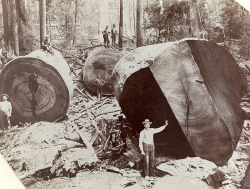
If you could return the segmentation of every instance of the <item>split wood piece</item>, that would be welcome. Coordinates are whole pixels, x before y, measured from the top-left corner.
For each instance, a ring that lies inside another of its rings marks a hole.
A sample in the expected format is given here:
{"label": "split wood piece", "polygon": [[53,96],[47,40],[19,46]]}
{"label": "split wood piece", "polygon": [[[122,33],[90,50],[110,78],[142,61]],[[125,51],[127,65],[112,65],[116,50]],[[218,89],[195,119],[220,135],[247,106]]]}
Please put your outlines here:
{"label": "split wood piece", "polygon": [[93,144],[96,140],[99,135],[102,139],[105,139],[104,135],[102,134],[102,130],[101,132],[98,128],[95,120],[91,120],[92,125],[95,127],[96,131],[94,135],[92,137],[90,141],[90,144],[93,145]]}
{"label": "split wood piece", "polygon": [[73,123],[72,124],[73,126],[77,132],[78,133],[85,144],[87,148],[92,149],[94,149],[90,142],[87,140],[79,129],[78,126]]}
{"label": "split wood piece", "polygon": [[[105,142],[104,141],[103,151],[106,151],[108,148],[108,146],[110,138],[110,134],[109,134]],[[112,133],[114,126],[112,126],[110,130],[110,133]]]}
{"label": "split wood piece", "polygon": [[120,112],[121,110],[120,109],[118,110],[106,112],[100,113],[102,114],[95,115],[95,117],[101,116],[102,115],[111,113]]}
{"label": "split wood piece", "polygon": [[81,95],[90,99],[91,99],[88,95],[84,94],[76,85],[74,87]]}
{"label": "split wood piece", "polygon": [[93,95],[90,95],[90,94],[86,89],[85,87],[82,91],[92,100],[96,100],[91,96]]}
{"label": "split wood piece", "polygon": [[96,101],[97,103],[96,103],[89,107],[85,109],[81,112],[82,114],[83,115],[85,111],[91,111],[91,115],[92,113],[95,117],[95,115],[91,110],[93,107],[94,109],[94,110],[103,106],[104,105],[110,103],[108,101],[104,102],[101,104],[100,104],[97,106],[98,102],[98,101]]}

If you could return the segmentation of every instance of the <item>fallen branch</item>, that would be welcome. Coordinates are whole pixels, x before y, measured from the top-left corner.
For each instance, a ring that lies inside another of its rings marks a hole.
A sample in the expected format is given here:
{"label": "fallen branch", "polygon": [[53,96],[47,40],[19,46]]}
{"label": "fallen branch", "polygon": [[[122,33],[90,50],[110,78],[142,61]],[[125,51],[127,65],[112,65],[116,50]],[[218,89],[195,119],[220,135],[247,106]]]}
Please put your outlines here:
{"label": "fallen branch", "polygon": [[83,96],[89,98],[86,94],[85,94],[76,86],[74,86],[77,91]]}
{"label": "fallen branch", "polygon": [[119,112],[122,110],[114,110],[116,111],[104,112],[100,114],[96,115],[94,116],[96,117],[101,116],[101,115],[110,113]]}
{"label": "fallen branch", "polygon": [[91,100],[95,100],[84,87],[83,91]]}
{"label": "fallen branch", "polygon": [[[110,134],[109,134],[105,142],[103,147],[103,151],[106,151],[108,147],[107,146],[110,139]],[[112,131],[114,127],[115,126],[112,126],[109,133],[112,133]]]}
{"label": "fallen branch", "polygon": [[82,133],[79,129],[78,126],[73,123],[72,124],[73,126],[83,141],[88,149],[95,149],[93,147],[87,139],[86,141],[86,139]]}

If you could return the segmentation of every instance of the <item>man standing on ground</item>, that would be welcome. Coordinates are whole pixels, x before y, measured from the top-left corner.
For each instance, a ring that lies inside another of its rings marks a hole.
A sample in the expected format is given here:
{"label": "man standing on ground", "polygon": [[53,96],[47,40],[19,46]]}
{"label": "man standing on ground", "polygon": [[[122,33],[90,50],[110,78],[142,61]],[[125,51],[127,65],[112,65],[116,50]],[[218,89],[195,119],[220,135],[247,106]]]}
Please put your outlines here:
{"label": "man standing on ground", "polygon": [[96,80],[95,78],[94,84],[96,85],[97,89],[97,97],[99,101],[102,97],[102,86],[103,86],[105,82],[100,76],[99,74]]}
{"label": "man standing on ground", "polygon": [[109,38],[110,30],[109,32],[109,28],[108,24],[103,32],[102,30],[104,40],[104,44],[105,48],[109,48],[109,41],[110,43]]}
{"label": "man standing on ground", "polygon": [[144,125],[144,131],[143,129],[140,133],[139,141],[139,145],[142,155],[144,155],[144,168],[145,178],[148,179],[149,174],[149,172],[151,176],[155,176],[153,175],[154,167],[154,156],[155,148],[154,144],[153,135],[160,132],[164,130],[168,124],[168,121],[166,120],[164,125],[158,128],[150,128],[150,125],[153,123],[148,120],[150,119],[145,119],[145,121],[141,123]]}
{"label": "man standing on ground", "polygon": [[8,100],[9,96],[7,94],[3,94],[2,97],[2,101],[0,103],[0,118],[3,122],[4,130],[11,127],[10,120],[10,119],[12,112],[12,106],[10,102]]}
{"label": "man standing on ground", "polygon": [[113,29],[112,27],[111,31],[112,45],[114,46],[116,43],[116,39],[117,33],[118,33],[116,29],[116,25],[114,23],[113,25]]}

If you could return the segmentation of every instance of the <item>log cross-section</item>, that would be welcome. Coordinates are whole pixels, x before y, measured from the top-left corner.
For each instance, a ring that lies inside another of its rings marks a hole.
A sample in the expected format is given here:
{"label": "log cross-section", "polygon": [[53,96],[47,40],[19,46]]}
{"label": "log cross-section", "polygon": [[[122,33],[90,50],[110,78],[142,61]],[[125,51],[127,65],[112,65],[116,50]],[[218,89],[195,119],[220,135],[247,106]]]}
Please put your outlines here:
{"label": "log cross-section", "polygon": [[27,122],[44,121],[55,121],[62,118],[67,114],[70,101],[73,91],[73,82],[70,76],[70,71],[67,63],[60,53],[57,50],[53,55],[42,50],[37,50],[26,56],[19,57],[11,61],[5,66],[0,75],[0,94],[8,94],[13,108],[13,112],[10,123],[15,124]]}

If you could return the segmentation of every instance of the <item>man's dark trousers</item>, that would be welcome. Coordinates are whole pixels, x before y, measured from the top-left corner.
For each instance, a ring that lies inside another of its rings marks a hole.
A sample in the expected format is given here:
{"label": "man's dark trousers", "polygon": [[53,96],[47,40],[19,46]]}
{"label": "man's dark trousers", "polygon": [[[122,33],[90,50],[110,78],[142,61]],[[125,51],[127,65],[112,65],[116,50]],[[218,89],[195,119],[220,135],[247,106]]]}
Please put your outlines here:
{"label": "man's dark trousers", "polygon": [[154,170],[154,158],[155,148],[154,144],[147,144],[143,143],[143,149],[145,154],[144,159],[144,166],[143,164],[145,176],[149,176],[149,174],[152,175]]}
{"label": "man's dark trousers", "polygon": [[104,34],[103,36],[104,40],[104,44],[105,48],[108,47],[109,49],[109,41],[108,34]]}

